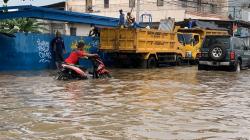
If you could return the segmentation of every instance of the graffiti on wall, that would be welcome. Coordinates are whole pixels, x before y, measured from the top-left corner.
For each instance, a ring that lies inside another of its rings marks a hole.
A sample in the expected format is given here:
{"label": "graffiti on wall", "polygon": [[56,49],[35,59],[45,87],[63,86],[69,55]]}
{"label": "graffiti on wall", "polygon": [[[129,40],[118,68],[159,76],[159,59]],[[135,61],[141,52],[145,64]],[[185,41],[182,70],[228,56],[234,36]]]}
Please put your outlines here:
{"label": "graffiti on wall", "polygon": [[92,41],[89,42],[89,46],[96,47],[94,48],[99,48],[99,39],[97,38],[93,38]]}
{"label": "graffiti on wall", "polygon": [[39,56],[40,58],[39,63],[49,63],[51,61],[52,57],[50,50],[50,43],[47,41],[42,41],[39,39],[37,40],[38,50]]}
{"label": "graffiti on wall", "polygon": [[86,52],[90,52],[89,51],[91,47],[90,45],[86,44],[87,43],[83,40],[76,40],[72,42],[71,45],[71,49],[74,50],[77,48],[77,43],[79,42],[83,42],[85,45],[84,49]]}

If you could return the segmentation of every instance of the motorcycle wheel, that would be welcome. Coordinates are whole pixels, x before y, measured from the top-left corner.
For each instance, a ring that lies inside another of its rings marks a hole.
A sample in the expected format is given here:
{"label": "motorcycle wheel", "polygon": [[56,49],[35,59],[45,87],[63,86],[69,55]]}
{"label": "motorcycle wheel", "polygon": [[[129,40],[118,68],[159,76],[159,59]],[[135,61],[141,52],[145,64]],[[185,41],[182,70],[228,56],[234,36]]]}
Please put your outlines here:
{"label": "motorcycle wheel", "polygon": [[111,78],[111,75],[109,73],[106,73],[99,75],[99,78],[103,79],[106,78]]}

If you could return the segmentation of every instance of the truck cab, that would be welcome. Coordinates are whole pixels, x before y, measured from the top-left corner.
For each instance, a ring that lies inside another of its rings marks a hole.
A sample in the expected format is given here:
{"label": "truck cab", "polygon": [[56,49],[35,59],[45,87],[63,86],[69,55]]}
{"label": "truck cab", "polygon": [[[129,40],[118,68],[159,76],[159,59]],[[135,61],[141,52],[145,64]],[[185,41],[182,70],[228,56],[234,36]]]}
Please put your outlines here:
{"label": "truck cab", "polygon": [[185,51],[185,57],[184,59],[188,60],[190,59],[195,60],[201,44],[202,43],[200,35],[196,33],[183,33],[179,32],[177,33],[178,39],[178,41],[184,46],[182,50],[183,50],[184,53]]}
{"label": "truck cab", "polygon": [[181,28],[178,26],[176,26],[175,30],[179,35],[181,39],[182,37],[184,41],[181,42],[184,42],[184,51],[186,52],[186,56],[185,59],[187,60],[191,60],[195,61],[198,59],[197,54],[199,54],[200,50],[203,40],[207,35],[214,36],[228,35],[228,31],[226,30],[212,30],[208,29],[194,28]]}

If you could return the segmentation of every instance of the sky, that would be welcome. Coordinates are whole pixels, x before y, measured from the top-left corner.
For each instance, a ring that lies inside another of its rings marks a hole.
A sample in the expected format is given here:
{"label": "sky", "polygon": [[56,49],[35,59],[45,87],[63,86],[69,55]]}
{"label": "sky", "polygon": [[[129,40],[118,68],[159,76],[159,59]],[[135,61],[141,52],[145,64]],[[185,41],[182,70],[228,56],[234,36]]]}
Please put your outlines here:
{"label": "sky", "polygon": [[[13,6],[26,5],[41,6],[55,3],[65,1],[67,0],[24,0],[26,1],[20,0],[9,0],[8,5],[9,6]],[[0,8],[3,4],[3,0],[0,0]]]}

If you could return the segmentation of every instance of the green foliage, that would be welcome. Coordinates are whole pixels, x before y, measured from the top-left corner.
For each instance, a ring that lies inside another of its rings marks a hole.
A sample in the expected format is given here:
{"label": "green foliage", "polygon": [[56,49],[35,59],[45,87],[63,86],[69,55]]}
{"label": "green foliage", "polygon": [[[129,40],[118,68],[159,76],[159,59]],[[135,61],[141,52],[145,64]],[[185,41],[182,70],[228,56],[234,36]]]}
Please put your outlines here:
{"label": "green foliage", "polygon": [[47,30],[47,29],[43,27],[41,23],[39,23],[36,19],[28,18],[20,18],[16,19],[9,19],[0,21],[0,32],[6,33],[13,34],[17,32],[23,32],[30,33],[28,32],[37,33],[41,33],[41,30]]}

